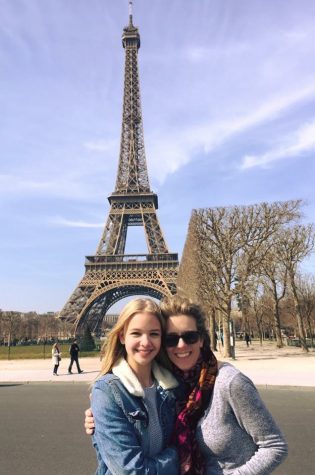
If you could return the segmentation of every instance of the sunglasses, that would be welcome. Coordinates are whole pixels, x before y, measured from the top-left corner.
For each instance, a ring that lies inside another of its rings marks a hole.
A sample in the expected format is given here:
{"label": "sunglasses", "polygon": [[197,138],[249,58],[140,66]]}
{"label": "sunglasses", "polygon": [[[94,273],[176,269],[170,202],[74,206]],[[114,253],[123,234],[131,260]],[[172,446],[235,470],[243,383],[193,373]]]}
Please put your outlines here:
{"label": "sunglasses", "polygon": [[184,339],[182,340],[187,344],[192,344],[196,343],[199,339],[200,335],[198,331],[188,331],[181,334],[171,333],[166,335],[164,340],[166,348],[167,347],[174,347],[178,345],[180,339]]}

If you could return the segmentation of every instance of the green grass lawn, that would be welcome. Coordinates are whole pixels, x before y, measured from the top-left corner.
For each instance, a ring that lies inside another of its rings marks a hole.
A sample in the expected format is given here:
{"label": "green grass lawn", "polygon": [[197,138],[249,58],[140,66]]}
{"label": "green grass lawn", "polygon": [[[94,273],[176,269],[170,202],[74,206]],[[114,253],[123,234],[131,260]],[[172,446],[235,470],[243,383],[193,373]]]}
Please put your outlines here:
{"label": "green grass lawn", "polygon": [[[47,345],[44,349],[44,345],[32,345],[28,346],[14,346],[10,347],[10,357],[8,347],[4,346],[0,346],[0,360],[15,359],[47,359],[51,358],[52,345]],[[69,349],[70,343],[60,344],[60,351],[64,357],[69,355]],[[87,357],[85,356],[94,357],[99,357],[99,350],[95,351],[85,352],[80,353],[80,357]]]}

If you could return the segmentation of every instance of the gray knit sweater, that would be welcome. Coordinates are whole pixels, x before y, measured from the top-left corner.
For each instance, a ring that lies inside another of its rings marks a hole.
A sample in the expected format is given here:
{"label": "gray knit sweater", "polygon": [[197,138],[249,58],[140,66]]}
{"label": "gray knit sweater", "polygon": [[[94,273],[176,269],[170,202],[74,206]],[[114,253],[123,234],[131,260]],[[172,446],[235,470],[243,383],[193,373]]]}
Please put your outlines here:
{"label": "gray knit sweater", "polygon": [[253,383],[243,374],[230,364],[224,363],[219,369],[213,392],[212,400],[207,411],[204,416],[199,422],[197,429],[197,440],[206,459],[207,466],[206,475],[269,475],[283,460],[287,454],[287,445],[284,438],[269,412],[264,405]]}

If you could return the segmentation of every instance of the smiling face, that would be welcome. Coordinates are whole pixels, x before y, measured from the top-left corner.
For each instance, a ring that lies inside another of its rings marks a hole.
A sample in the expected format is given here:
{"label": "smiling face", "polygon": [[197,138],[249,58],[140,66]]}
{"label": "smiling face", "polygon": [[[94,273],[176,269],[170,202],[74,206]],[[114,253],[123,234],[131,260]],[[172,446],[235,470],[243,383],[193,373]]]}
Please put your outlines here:
{"label": "smiling face", "polygon": [[125,349],[127,354],[127,362],[136,374],[145,367],[150,366],[153,360],[159,352],[161,345],[161,336],[162,334],[160,321],[156,315],[148,312],[143,312],[141,313],[136,313],[125,327],[124,332],[119,336],[121,343],[125,345]]}
{"label": "smiling face", "polygon": [[[203,344],[203,339],[199,338],[197,342],[190,344],[185,343],[184,340],[180,338],[177,345],[173,347],[166,347],[167,353],[170,360],[181,370],[186,371],[192,369],[195,365],[200,355],[201,348]],[[196,319],[187,315],[175,315],[167,318],[166,329],[166,334],[178,334],[178,335],[193,331],[197,331]]]}

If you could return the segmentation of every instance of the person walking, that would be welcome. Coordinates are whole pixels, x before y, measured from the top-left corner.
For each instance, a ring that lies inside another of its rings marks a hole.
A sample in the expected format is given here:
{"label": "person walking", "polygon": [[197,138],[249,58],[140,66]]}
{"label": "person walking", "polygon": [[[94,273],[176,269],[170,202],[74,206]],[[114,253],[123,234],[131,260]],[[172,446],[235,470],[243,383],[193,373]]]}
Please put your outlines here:
{"label": "person walking", "polygon": [[53,371],[53,375],[58,376],[58,370],[61,359],[61,354],[60,349],[58,343],[55,343],[52,348],[52,361],[54,366]]}
{"label": "person walking", "polygon": [[246,332],[244,338],[246,342],[247,347],[249,347],[250,342],[251,344],[251,339],[249,334]]}
{"label": "person walking", "polygon": [[84,371],[82,370],[81,369],[79,363],[79,355],[80,349],[78,345],[77,339],[74,339],[74,340],[69,349],[70,357],[70,362],[68,370],[69,375],[70,374],[72,374],[72,367],[74,362],[76,363],[78,374],[82,373]]}

